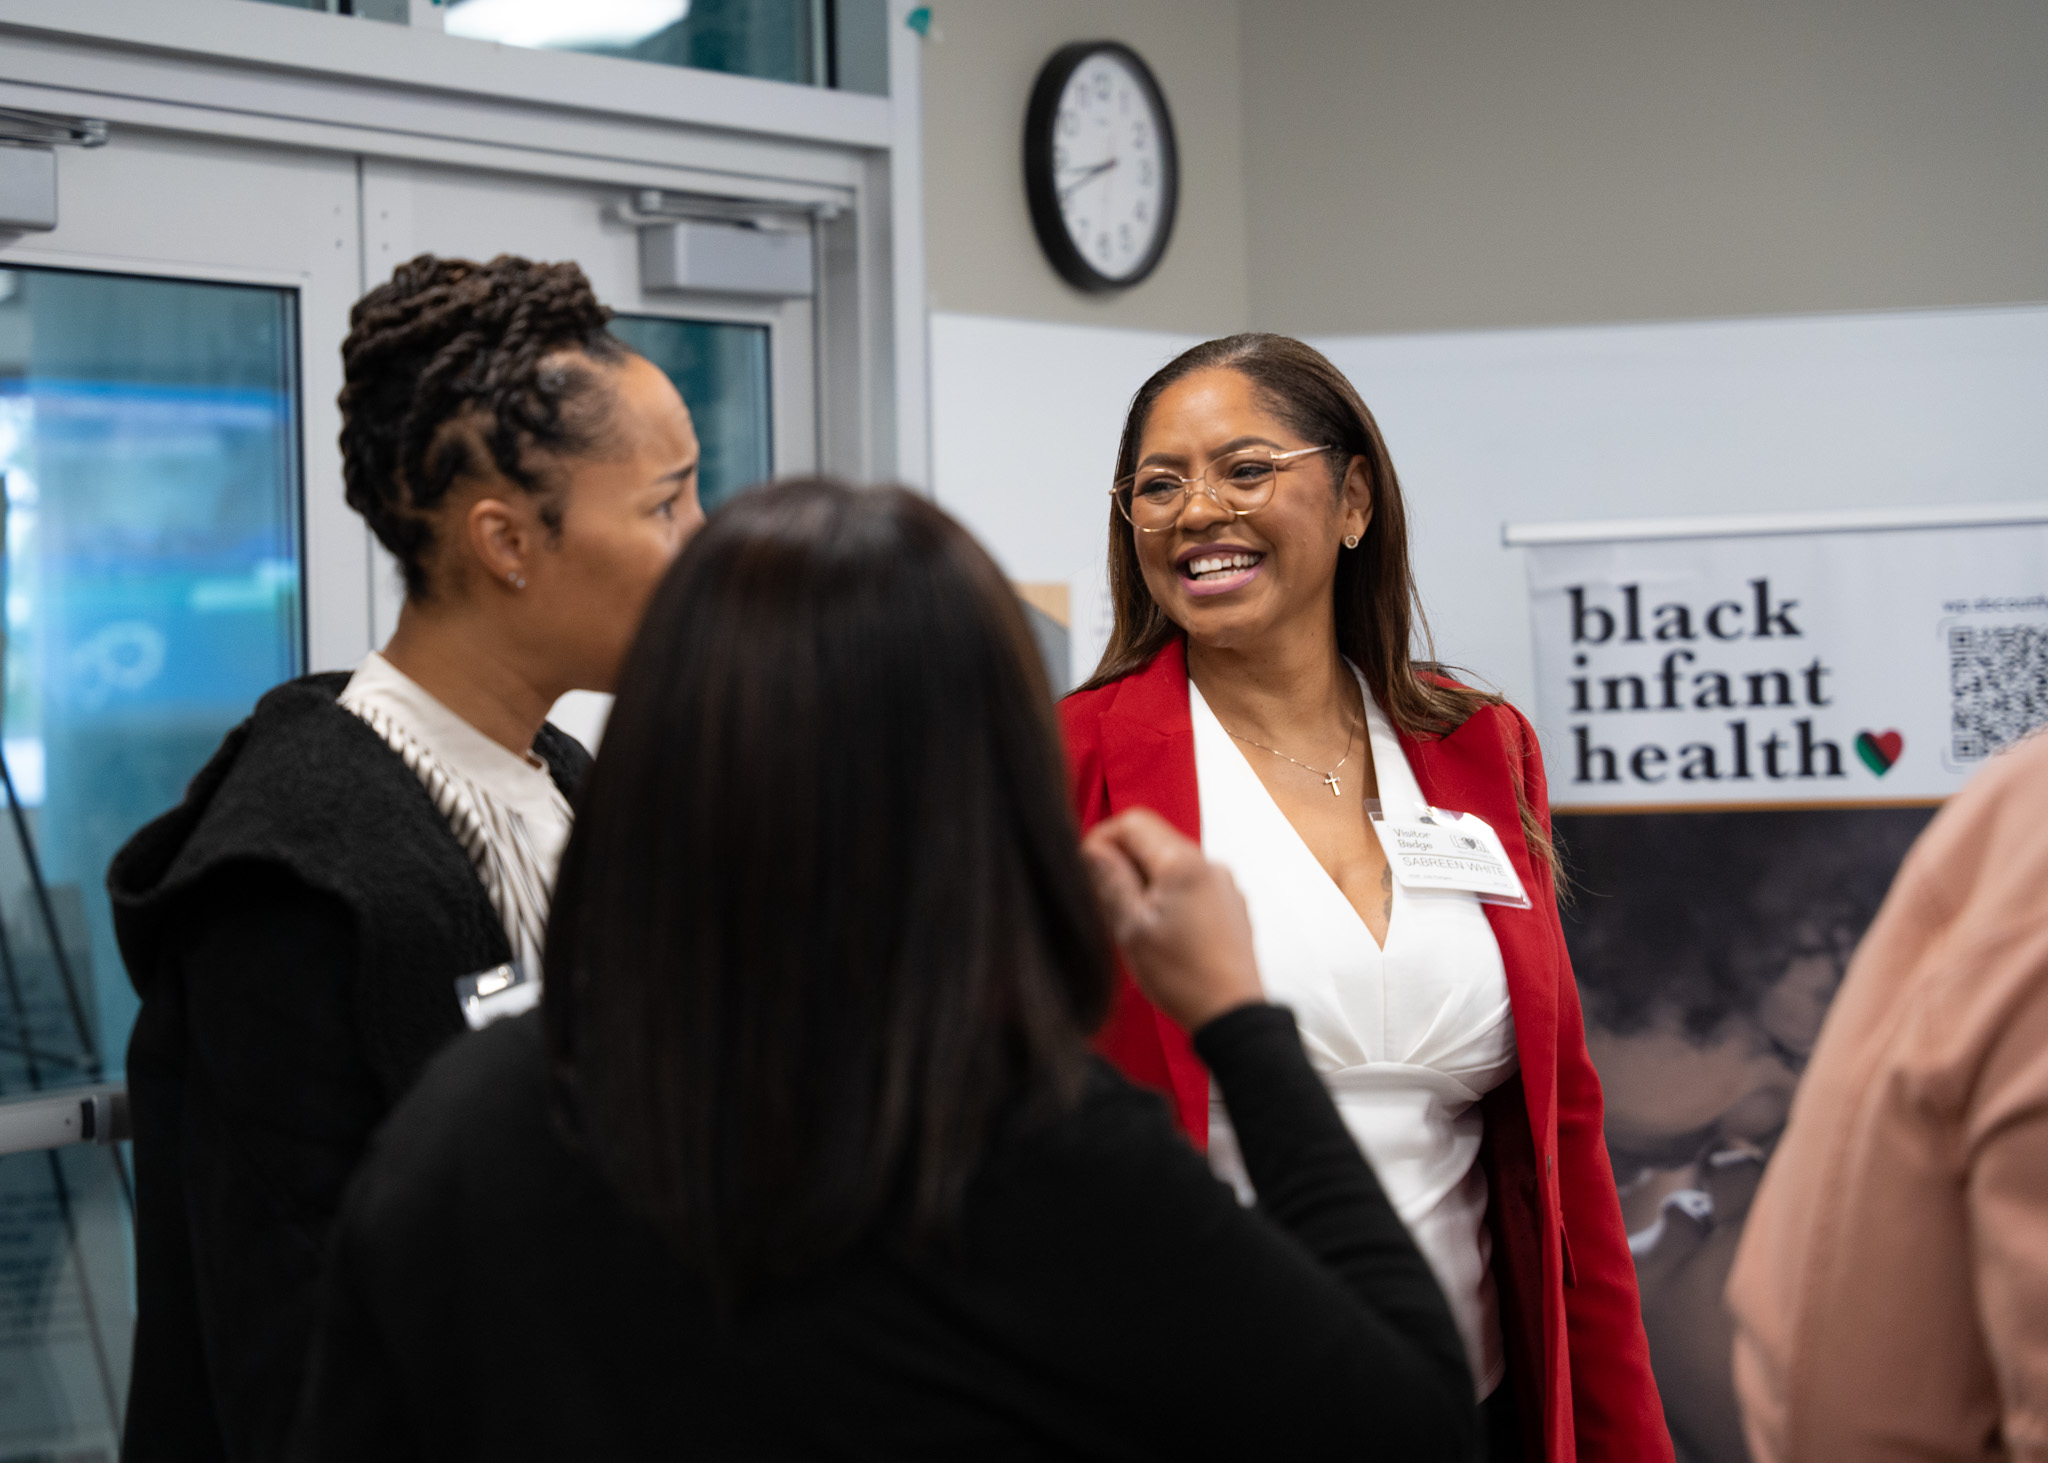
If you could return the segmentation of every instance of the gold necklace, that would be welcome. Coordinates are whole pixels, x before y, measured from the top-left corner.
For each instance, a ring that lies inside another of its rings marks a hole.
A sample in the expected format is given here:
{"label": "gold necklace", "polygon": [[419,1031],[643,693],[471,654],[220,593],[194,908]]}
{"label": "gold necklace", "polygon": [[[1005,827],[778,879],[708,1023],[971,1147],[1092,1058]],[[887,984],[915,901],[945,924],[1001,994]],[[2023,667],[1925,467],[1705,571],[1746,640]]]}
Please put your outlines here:
{"label": "gold necklace", "polygon": [[1350,752],[1355,743],[1358,724],[1355,720],[1351,726],[1344,755],[1336,765],[1328,772],[1296,759],[1277,749],[1225,728],[1226,732],[1235,739],[1266,751],[1310,772],[1320,778],[1324,784],[1330,787],[1334,797],[1341,797],[1341,791],[1339,773],[1349,758]]}

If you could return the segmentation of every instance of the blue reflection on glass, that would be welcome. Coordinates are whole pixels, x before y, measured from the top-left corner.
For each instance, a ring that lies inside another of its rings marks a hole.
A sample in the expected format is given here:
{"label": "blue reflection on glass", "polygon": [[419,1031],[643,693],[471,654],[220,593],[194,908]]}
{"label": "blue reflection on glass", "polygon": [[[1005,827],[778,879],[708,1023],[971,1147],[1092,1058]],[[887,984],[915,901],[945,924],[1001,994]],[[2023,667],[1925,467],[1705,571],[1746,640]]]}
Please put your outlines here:
{"label": "blue reflection on glass", "polygon": [[[266,688],[299,672],[303,643],[293,296],[288,291],[54,271],[0,271],[0,471],[6,481],[4,749],[56,914],[55,940],[80,986],[83,1025],[55,1007],[61,993],[31,979],[27,1022],[46,1060],[72,1052],[78,1080],[120,1075],[136,1001],[118,956],[102,881],[109,858],[139,825],[175,804],[191,776]],[[26,861],[12,839],[0,857],[0,922],[32,944],[39,925]]]}
{"label": "blue reflection on glass", "polygon": [[611,331],[669,376],[689,408],[702,450],[699,484],[700,501],[707,512],[739,491],[766,480],[773,472],[768,326],[763,325],[621,315],[612,321]]}

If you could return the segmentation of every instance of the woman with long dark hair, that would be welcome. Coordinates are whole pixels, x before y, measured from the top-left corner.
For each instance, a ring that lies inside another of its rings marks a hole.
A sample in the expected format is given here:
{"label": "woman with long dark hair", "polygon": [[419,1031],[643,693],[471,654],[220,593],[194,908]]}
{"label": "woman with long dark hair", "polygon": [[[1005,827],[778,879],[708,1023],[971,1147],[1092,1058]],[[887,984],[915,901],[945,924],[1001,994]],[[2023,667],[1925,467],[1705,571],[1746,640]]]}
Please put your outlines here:
{"label": "woman with long dark hair", "polygon": [[127,1061],[135,1125],[138,1320],[123,1456],[258,1463],[283,1456],[300,1389],[326,1232],[373,1130],[444,1041],[535,996],[550,886],[570,822],[570,797],[589,755],[544,718],[570,689],[609,690],[653,586],[697,522],[697,443],[688,413],[666,376],[607,333],[609,315],[578,267],[501,257],[487,264],[419,256],[355,305],[344,353],[342,457],[347,498],[402,568],[407,596],[392,640],[349,672],[307,676],[270,691],[194,780],[182,804],[136,833],[108,876],[123,956],[142,1002]]}
{"label": "woman with long dark hair", "polygon": [[[1085,828],[1131,807],[1153,807],[1233,872],[1248,901],[1266,989],[1296,1013],[1309,1054],[1448,1295],[1484,1409],[1489,1457],[1640,1462],[1671,1457],[1640,1320],[1634,1276],[1601,1134],[1601,1101],[1559,923],[1541,758],[1530,725],[1496,695],[1469,688],[1410,650],[1419,626],[1399,483],[1373,417],[1340,371],[1310,347],[1282,336],[1241,335],[1196,346],[1162,368],[1136,394],[1122,435],[1108,510],[1113,637],[1092,680],[1062,704],[1076,810]],[[1182,1128],[1247,1199],[1265,1193],[1199,1051],[1134,989],[1124,988],[1101,1046],[1128,1074],[1172,1096]],[[1529,903],[1481,903],[1477,891],[1404,884],[1374,828],[1375,814],[1426,843],[1448,812],[1487,824]]]}
{"label": "woman with long dark hair", "polygon": [[635,646],[564,864],[549,934],[544,1004],[446,1053],[388,1125],[339,1225],[299,1451],[305,1459],[651,1457],[958,1459],[1365,1456],[1466,1461],[1476,1426],[1465,1360],[1443,1298],[1304,1059],[1290,1016],[1262,1002],[1242,901],[1190,843],[1144,812],[1104,825],[1090,844],[1094,870],[1132,967],[1213,1068],[1267,1203],[1243,1210],[1174,1132],[1165,1109],[1087,1053],[1111,994],[1112,962],[1064,796],[1051,699],[1021,612],[992,561],[939,509],[910,493],[804,482],[766,488],[726,506],[685,552],[655,598]]}

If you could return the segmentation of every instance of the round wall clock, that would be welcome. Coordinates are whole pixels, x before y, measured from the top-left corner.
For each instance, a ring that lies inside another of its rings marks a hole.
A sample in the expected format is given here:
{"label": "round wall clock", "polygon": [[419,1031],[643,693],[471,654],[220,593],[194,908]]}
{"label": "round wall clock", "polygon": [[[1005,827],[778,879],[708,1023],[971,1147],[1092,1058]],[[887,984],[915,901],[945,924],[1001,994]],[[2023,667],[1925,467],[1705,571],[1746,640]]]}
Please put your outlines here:
{"label": "round wall clock", "polygon": [[1128,288],[1152,273],[1166,249],[1175,216],[1178,186],[1177,150],[1167,104],[1151,72],[1135,51],[1117,42],[1097,41],[1068,44],[1047,61],[1036,81],[1027,113],[1024,144],[1025,188],[1035,231],[1048,260],[1063,278],[1081,290],[1100,292]]}

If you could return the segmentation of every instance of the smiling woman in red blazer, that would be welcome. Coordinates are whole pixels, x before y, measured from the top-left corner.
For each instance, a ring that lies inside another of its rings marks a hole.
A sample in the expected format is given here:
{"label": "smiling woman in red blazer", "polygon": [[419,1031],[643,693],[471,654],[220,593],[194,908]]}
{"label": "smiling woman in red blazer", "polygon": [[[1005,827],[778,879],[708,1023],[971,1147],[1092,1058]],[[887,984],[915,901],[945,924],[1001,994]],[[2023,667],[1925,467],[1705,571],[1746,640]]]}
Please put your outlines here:
{"label": "smiling woman in red blazer", "polygon": [[[1129,807],[1151,806],[1232,871],[1251,908],[1261,973],[1275,1002],[1292,1006],[1312,1059],[1444,1289],[1466,1345],[1493,1458],[1657,1463],[1672,1457],[1640,1320],[1635,1278],[1602,1137],[1602,1101],[1558,918],[1543,769],[1530,725],[1499,697],[1462,686],[1409,654],[1416,606],[1399,485],[1373,417],[1340,372],[1315,350],[1282,336],[1246,335],[1203,344],[1166,365],[1136,395],[1122,438],[1112,499],[1109,571],[1116,627],[1095,678],[1062,704],[1077,814],[1085,828]],[[1126,1073],[1167,1093],[1186,1132],[1248,1201],[1253,1196],[1227,1118],[1187,1037],[1125,981],[1099,1045]],[[1497,833],[1532,905],[1481,904],[1473,893],[1410,889],[1395,880],[1367,815],[1373,799],[1395,820],[1432,808],[1479,817]]]}

